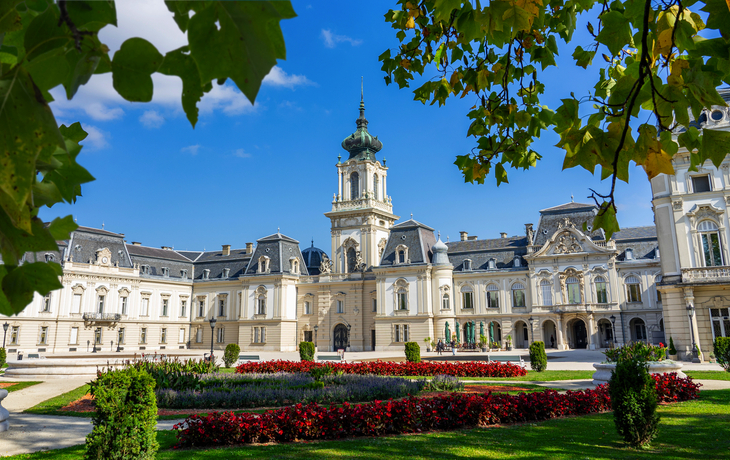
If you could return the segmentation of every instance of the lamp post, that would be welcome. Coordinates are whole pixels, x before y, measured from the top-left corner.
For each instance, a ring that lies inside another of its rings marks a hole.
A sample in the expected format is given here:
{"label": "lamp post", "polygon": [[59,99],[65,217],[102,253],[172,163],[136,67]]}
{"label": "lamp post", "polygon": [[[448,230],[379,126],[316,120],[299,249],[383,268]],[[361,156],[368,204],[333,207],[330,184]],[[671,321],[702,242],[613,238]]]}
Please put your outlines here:
{"label": "lamp post", "polygon": [[87,340],[87,352],[88,354],[90,344],[90,340]]}
{"label": "lamp post", "polygon": [[314,337],[315,352],[317,349],[317,342],[318,342],[317,338],[318,334],[318,330],[319,326],[317,325],[314,326],[315,339]]}
{"label": "lamp post", "polygon": [[349,352],[350,344],[350,336],[351,326],[349,323],[347,326],[348,335],[347,333],[347,348]]}
{"label": "lamp post", "polygon": [[114,352],[114,342],[115,341],[111,340],[111,346],[110,351],[113,352]]}
{"label": "lamp post", "polygon": [[211,341],[210,358],[211,362],[216,362],[214,361],[213,352],[213,348],[214,332],[215,326],[217,321],[215,317],[211,317],[210,321],[209,319],[211,330]]}
{"label": "lamp post", "polygon": [[533,326],[534,318],[531,316],[528,320],[530,324],[531,340],[530,344],[534,342],[534,335]]}
{"label": "lamp post", "polygon": [[3,339],[3,348],[5,348],[5,343],[7,331],[9,327],[9,323],[7,322],[6,321],[3,325],[4,334]]}
{"label": "lamp post", "polygon": [[612,314],[609,318],[612,324],[612,341],[615,345],[615,325],[616,317],[613,315]]}
{"label": "lamp post", "polygon": [[688,316],[689,320],[689,326],[691,335],[692,345],[692,350],[691,352],[694,357],[697,352],[697,347],[695,339],[692,320],[695,312],[694,307],[691,303],[687,307]]}

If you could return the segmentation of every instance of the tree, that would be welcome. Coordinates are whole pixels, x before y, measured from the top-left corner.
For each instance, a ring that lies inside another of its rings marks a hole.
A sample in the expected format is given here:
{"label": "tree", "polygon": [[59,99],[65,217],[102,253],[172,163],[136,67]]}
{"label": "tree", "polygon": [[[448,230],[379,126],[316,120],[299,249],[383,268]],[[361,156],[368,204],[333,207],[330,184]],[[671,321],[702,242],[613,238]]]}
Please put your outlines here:
{"label": "tree", "polygon": [[[467,135],[476,138],[474,150],[455,159],[467,182],[482,184],[491,173],[499,184],[508,182],[506,167],[528,169],[536,166],[541,157],[530,145],[544,130],[552,129],[561,136],[557,146],[565,151],[564,169],[580,166],[594,174],[598,166],[601,180],[610,179],[610,189],[601,193],[590,190],[599,210],[592,227],[605,229],[607,239],[619,228],[616,217],[615,188],[617,180],[629,181],[630,162],[643,166],[649,179],[661,173],[673,174],[672,157],[682,146],[691,153],[691,171],[709,159],[718,167],[726,155],[730,132],[690,127],[690,112],[697,120],[703,108],[726,103],[715,89],[730,76],[730,9],[724,0],[616,0],[610,3],[591,0],[493,0],[489,2],[453,0],[399,0],[400,10],[389,10],[384,19],[393,26],[401,46],[380,55],[386,83],[408,88],[415,75],[437,75],[412,91],[416,101],[444,104],[451,97],[473,97],[476,102],[467,115],[471,122]],[[541,103],[541,95],[550,90],[540,79],[546,69],[556,66],[555,55],[571,46],[579,15],[589,17],[587,28],[594,41],[585,49],[576,45],[572,53],[576,66],[588,68],[599,53],[603,61],[598,69],[593,93],[578,98],[571,92],[554,111]],[[697,11],[706,13],[706,25]]]}
{"label": "tree", "polygon": [[285,46],[279,22],[296,16],[289,1],[232,2],[228,1],[165,1],[180,30],[187,32],[188,44],[163,56],[152,44],[142,38],[128,38],[111,57],[108,47],[99,41],[98,32],[108,25],[116,25],[115,0],[1,0],[0,5],[0,169],[0,284],[0,315],[18,314],[32,301],[34,292],[44,295],[62,287],[59,278],[63,270],[57,262],[23,261],[23,254],[58,250],[57,240],[67,239],[76,226],[70,215],[45,225],[37,216],[41,207],[63,202],[73,203],[81,193],[81,185],[95,179],[76,160],[86,134],[79,123],[59,127],[48,103],[53,100],[49,90],[63,84],[68,100],[95,75],[112,72],[114,89],[128,101],[149,102],[153,95],[153,72],[179,77],[182,81],[182,106],[193,128],[198,120],[197,104],[214,83],[221,85],[230,78],[250,101],[254,102],[262,81],[279,59],[286,59]]}

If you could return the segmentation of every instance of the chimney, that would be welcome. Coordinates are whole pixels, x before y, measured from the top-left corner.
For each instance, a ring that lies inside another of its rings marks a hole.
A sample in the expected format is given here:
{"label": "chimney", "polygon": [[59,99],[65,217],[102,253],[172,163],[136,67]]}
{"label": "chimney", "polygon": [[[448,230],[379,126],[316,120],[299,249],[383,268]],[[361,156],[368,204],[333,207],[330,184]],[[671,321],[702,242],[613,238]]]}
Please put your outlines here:
{"label": "chimney", "polygon": [[253,252],[253,244],[252,242],[248,242],[247,244],[246,242],[246,253],[248,254],[252,254]]}
{"label": "chimney", "polygon": [[475,236],[469,236],[467,240],[470,241],[474,241],[478,240],[478,236],[474,235]]}
{"label": "chimney", "polygon": [[501,232],[500,234],[501,238],[507,238],[507,233],[505,232]]}
{"label": "chimney", "polygon": [[133,240],[132,245],[138,246],[141,246],[141,242],[134,242]]}
{"label": "chimney", "polygon": [[160,247],[164,250],[171,250],[174,248],[167,246],[162,246]]}
{"label": "chimney", "polygon": [[468,239],[468,232],[464,231],[460,231],[461,241],[467,241]]}
{"label": "chimney", "polygon": [[231,245],[229,244],[225,245],[222,245],[222,255],[227,256],[231,255],[230,254]]}

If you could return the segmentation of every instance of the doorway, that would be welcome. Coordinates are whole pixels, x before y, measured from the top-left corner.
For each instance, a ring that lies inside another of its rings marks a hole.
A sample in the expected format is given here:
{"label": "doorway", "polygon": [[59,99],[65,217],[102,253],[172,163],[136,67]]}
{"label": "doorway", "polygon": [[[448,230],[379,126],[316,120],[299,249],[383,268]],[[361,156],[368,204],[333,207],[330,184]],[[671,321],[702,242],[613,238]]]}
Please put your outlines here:
{"label": "doorway", "polygon": [[347,336],[348,332],[346,326],[342,324],[338,324],[334,329],[333,336],[333,351],[336,351],[340,349],[346,349],[347,345]]}
{"label": "doorway", "polygon": [[557,348],[557,338],[556,327],[554,322],[550,320],[545,320],[542,327],[543,335],[543,341],[545,345],[545,348]]}
{"label": "doorway", "polygon": [[586,326],[583,320],[579,319],[574,319],[569,326],[569,331],[571,332],[570,343],[570,348],[583,349],[587,348],[587,331]]}

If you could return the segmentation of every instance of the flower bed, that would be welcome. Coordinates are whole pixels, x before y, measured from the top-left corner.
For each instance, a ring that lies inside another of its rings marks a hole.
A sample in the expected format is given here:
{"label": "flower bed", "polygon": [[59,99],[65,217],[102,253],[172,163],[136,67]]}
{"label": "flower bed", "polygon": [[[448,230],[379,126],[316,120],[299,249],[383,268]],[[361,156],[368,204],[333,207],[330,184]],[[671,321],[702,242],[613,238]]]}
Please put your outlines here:
{"label": "flower bed", "polygon": [[[573,415],[583,415],[610,410],[611,404],[607,386],[602,384],[593,390],[559,393],[553,390],[516,395],[496,394],[471,395],[455,394],[430,398],[411,398],[394,401],[377,401],[368,404],[352,405],[345,403],[340,407],[327,407],[312,403],[305,405],[301,404],[260,414],[245,413],[237,415],[231,412],[214,413],[204,417],[195,414],[176,426],[178,441],[177,447],[183,447],[323,439],[334,439],[358,436],[375,436],[439,430],[452,430],[465,427],[547,420],[551,418]],[[663,401],[678,401],[697,398],[697,385],[687,379],[661,375],[657,380],[658,398]]]}
{"label": "flower bed", "polygon": [[465,362],[461,363],[435,362],[422,362],[418,363],[406,362],[385,362],[381,361],[348,363],[330,363],[326,364],[304,361],[300,362],[277,360],[273,361],[243,363],[237,367],[236,372],[240,374],[253,373],[261,374],[282,372],[297,373],[307,373],[313,368],[328,366],[333,368],[335,372],[342,372],[346,374],[366,374],[390,376],[423,376],[450,375],[460,377],[513,377],[526,375],[527,371],[520,366],[510,363],[488,362]]}

